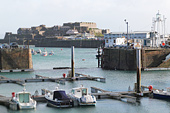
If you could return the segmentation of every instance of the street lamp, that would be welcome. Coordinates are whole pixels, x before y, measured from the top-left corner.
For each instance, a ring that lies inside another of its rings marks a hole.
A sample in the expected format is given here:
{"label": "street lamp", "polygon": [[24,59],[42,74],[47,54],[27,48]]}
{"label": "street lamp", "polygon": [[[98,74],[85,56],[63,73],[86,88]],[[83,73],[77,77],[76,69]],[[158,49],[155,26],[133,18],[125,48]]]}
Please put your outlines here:
{"label": "street lamp", "polygon": [[124,20],[127,25],[127,46],[129,46],[128,41],[128,22],[125,20],[127,19]]}
{"label": "street lamp", "polygon": [[9,42],[9,46],[10,44],[10,34],[8,34]]}

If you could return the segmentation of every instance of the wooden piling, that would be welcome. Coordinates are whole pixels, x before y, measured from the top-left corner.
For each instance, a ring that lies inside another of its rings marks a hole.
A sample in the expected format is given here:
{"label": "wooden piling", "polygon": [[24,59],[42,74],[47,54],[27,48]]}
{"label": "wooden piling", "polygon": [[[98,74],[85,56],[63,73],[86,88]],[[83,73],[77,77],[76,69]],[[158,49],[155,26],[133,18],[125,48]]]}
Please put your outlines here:
{"label": "wooden piling", "polygon": [[72,46],[71,51],[71,73],[73,75],[71,75],[73,79],[75,77],[74,68],[74,46]]}
{"label": "wooden piling", "polygon": [[98,58],[97,56],[98,62],[98,69],[100,66],[100,48],[98,48]]}
{"label": "wooden piling", "polygon": [[137,63],[136,61],[137,67],[137,93],[141,93],[141,51],[140,47],[137,47],[136,50],[136,55]]}

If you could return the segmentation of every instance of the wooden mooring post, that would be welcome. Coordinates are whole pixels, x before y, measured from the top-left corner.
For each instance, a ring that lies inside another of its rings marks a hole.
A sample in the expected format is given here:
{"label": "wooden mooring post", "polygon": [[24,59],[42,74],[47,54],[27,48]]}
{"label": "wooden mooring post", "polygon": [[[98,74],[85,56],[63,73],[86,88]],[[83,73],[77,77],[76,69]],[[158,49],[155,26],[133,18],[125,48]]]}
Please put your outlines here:
{"label": "wooden mooring post", "polygon": [[101,55],[100,50],[100,46],[98,49],[98,53],[97,51],[98,55],[97,57],[98,61],[98,69],[100,67]]}
{"label": "wooden mooring post", "polygon": [[74,46],[72,46],[71,51],[71,75],[73,79],[75,77],[74,66]]}
{"label": "wooden mooring post", "polygon": [[136,61],[137,67],[137,90],[136,88],[137,93],[141,93],[141,46],[138,42],[136,46],[135,45],[136,49],[136,57],[137,63]]}

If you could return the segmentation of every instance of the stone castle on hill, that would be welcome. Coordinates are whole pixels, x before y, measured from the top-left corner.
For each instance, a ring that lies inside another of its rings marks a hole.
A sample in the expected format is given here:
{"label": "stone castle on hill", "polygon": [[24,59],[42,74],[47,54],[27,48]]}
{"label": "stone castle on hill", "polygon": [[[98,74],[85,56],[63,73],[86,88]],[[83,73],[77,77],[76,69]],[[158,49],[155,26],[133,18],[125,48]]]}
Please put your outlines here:
{"label": "stone castle on hill", "polygon": [[80,39],[92,39],[98,37],[104,37],[103,33],[110,33],[110,30],[108,29],[101,29],[97,28],[97,27],[96,23],[92,22],[76,22],[72,23],[70,22],[68,23],[63,23],[63,25],[62,26],[58,25],[51,27],[46,27],[46,25],[41,25],[36,27],[26,28],[20,28],[17,30],[17,34],[13,34],[12,32],[7,32],[5,35],[4,40],[25,40],[33,40],[49,38],[53,38],[61,40],[66,40],[71,38],[64,38],[70,36],[74,38]]}

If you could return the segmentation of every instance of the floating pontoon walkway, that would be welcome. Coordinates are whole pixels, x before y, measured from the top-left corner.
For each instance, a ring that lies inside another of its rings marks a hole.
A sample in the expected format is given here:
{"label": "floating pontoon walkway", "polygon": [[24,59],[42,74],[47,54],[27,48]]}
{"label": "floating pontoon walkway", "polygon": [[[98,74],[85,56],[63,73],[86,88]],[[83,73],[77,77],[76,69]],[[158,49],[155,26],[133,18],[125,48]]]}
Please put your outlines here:
{"label": "floating pontoon walkway", "polygon": [[62,78],[64,77],[56,78],[47,77],[40,75],[35,75],[35,78],[19,79],[10,79],[6,77],[2,76],[0,76],[0,83],[13,83],[21,85],[24,85],[25,83],[34,82],[56,82],[60,84],[65,84],[65,81],[69,81],[84,80],[90,80],[104,82],[106,81],[106,79],[101,77],[91,77],[93,76],[78,73],[74,73],[76,74],[76,77],[70,77]]}

